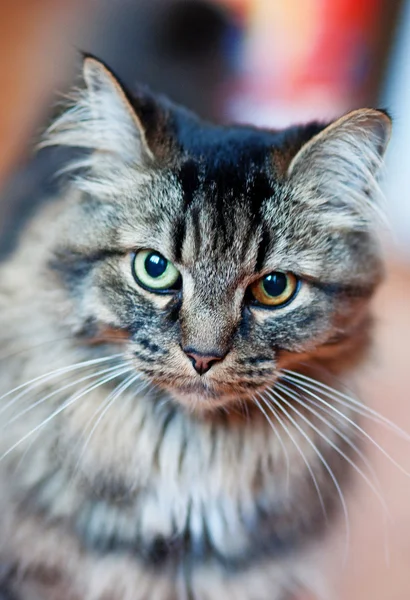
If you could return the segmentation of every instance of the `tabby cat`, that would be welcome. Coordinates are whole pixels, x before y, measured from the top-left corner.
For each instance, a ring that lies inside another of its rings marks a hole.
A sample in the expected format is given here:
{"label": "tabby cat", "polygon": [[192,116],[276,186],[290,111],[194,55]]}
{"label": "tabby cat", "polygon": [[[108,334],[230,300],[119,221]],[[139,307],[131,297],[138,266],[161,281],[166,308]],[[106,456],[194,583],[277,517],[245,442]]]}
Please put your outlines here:
{"label": "tabby cat", "polygon": [[390,119],[382,110],[358,109],[328,125],[314,123],[278,131],[208,124],[186,110],[144,90],[130,95],[102,63],[87,57],[83,67],[84,84],[73,105],[50,126],[44,145],[77,147],[76,159],[69,164],[70,180],[53,202],[43,204],[21,236],[14,253],[0,266],[1,355],[0,518],[1,597],[16,600],[290,600],[315,587],[317,556],[330,523],[347,511],[343,493],[359,451],[357,411],[339,386],[366,356],[371,332],[369,301],[383,274],[377,227],[378,174],[390,133]]}

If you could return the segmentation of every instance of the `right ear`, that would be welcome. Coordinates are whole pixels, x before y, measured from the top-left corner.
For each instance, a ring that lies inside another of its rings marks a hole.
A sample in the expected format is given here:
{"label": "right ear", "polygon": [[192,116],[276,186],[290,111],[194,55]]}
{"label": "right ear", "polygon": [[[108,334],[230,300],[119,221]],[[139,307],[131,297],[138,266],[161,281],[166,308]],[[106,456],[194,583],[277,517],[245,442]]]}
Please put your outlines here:
{"label": "right ear", "polygon": [[97,154],[92,162],[98,170],[98,154],[102,158],[101,165],[105,169],[107,160],[129,165],[143,165],[153,161],[153,155],[147,143],[144,127],[119,83],[112,73],[100,62],[93,58],[85,58],[83,65],[83,75],[85,86],[79,93],[74,105],[57,119],[48,130],[46,139],[43,145],[55,145],[75,147],[88,149]]}
{"label": "right ear", "polygon": [[301,199],[312,206],[321,208],[322,214],[326,214],[333,223],[344,221],[351,228],[360,228],[368,222],[377,211],[377,200],[380,195],[378,180],[383,157],[391,134],[391,120],[385,112],[373,109],[358,109],[338,119],[312,138],[303,146],[292,160],[288,169],[288,178],[298,190]]}

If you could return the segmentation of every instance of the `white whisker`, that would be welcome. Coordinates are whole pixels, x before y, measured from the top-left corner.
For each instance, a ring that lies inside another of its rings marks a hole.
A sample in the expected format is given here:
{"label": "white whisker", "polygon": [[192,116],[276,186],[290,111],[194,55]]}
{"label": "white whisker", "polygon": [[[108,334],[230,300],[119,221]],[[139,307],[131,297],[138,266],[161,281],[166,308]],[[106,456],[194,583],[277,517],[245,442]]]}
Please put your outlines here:
{"label": "white whisker", "polygon": [[349,438],[343,434],[340,430],[331,424],[328,420],[323,417],[314,409],[301,399],[300,395],[294,393],[278,382],[275,386],[282,390],[283,392],[318,418],[328,426],[352,448],[361,456],[374,476],[379,486],[378,490],[373,483],[356,463],[305,416],[299,411],[289,402],[282,397],[282,400],[295,412],[319,435],[361,476],[376,496],[388,517],[391,521],[391,516],[385,501],[380,492],[380,483],[374,470],[365,456]]}
{"label": "white whisker", "polygon": [[[105,405],[98,418],[95,422],[83,445],[83,447],[78,459],[76,467],[74,470],[75,472],[78,468],[81,460],[84,455],[92,437],[95,431],[102,420],[108,411],[118,398],[136,381],[142,376],[139,373],[131,375],[127,378],[117,386],[114,389],[107,397],[103,402],[103,406]],[[93,415],[96,416],[98,412]]]}
{"label": "white whisker", "polygon": [[306,466],[311,477],[318,496],[319,500],[323,513],[326,522],[328,522],[328,517],[323,497],[316,477],[310,464],[295,438],[291,433],[289,428],[285,424],[281,418],[278,413],[271,404],[262,394],[258,392],[258,394],[261,398],[265,405],[272,413],[278,421],[284,430],[295,446]]}
{"label": "white whisker", "polygon": [[[375,447],[397,468],[408,477],[410,477],[410,473],[392,457],[388,453],[388,452],[361,427],[346,415],[337,409],[328,402],[310,390],[312,386],[306,387],[306,384],[302,384],[299,382],[292,380],[292,383],[301,390],[310,395],[329,408],[331,408],[337,414],[344,419],[358,431],[359,431],[361,435],[371,442],[371,444]],[[320,389],[316,389],[317,392],[322,393]],[[326,397],[330,397],[327,393]]]}
{"label": "white whisker", "polygon": [[410,442],[410,434],[403,430],[396,424],[383,415],[371,408],[367,406],[362,402],[343,393],[315,379],[291,370],[286,369],[282,369],[281,372],[285,373],[285,377],[290,381],[301,384],[316,391],[320,391],[323,395],[345,406],[349,406],[354,410],[356,409],[358,413],[378,423],[383,425],[396,432],[396,434]]}
{"label": "white whisker", "polygon": [[286,487],[289,492],[290,472],[290,464],[288,451],[281,437],[277,428],[274,424],[271,419],[255,396],[252,397],[255,403],[261,412],[265,417],[270,426],[278,440],[279,443],[282,449],[286,464]]}
{"label": "white whisker", "polygon": [[112,367],[98,371],[71,382],[61,387],[56,390],[54,390],[28,406],[10,419],[3,425],[3,429],[7,427],[20,418],[26,414],[42,404],[51,398],[54,397],[67,389],[85,381],[98,377],[98,376],[107,374],[117,370],[121,370],[128,363],[124,363],[121,365]]}
{"label": "white whisker", "polygon": [[[350,544],[350,536],[349,515],[346,502],[340,485],[337,479],[325,458],[310,438],[308,434],[303,430],[297,422],[284,407],[281,403],[290,404],[285,401],[280,394],[274,390],[271,390],[271,392],[265,391],[269,397],[275,404],[287,417],[293,424],[296,428],[303,436],[316,454],[325,468],[332,480],[339,497],[344,515],[345,520],[346,540],[346,548],[345,561],[347,561],[348,552]],[[295,408],[290,405],[291,408]]]}
{"label": "white whisker", "polygon": [[7,457],[11,452],[19,446],[27,439],[46,425],[58,415],[75,402],[88,393],[117,377],[129,372],[129,367],[122,371],[112,374],[108,377],[101,379],[96,383],[88,387],[83,391],[72,396],[61,406],[50,415],[41,423],[35,427],[29,432],[22,437],[19,441],[14,444],[5,452],[0,457],[0,461]]}
{"label": "white whisker", "polygon": [[31,380],[20,385],[0,396],[0,401],[14,393],[20,390],[24,391],[0,408],[0,414],[3,412],[12,404],[40,385],[42,385],[50,379],[75,370],[114,360],[125,356],[121,353],[105,357],[85,361],[54,370],[42,375],[38,376]]}

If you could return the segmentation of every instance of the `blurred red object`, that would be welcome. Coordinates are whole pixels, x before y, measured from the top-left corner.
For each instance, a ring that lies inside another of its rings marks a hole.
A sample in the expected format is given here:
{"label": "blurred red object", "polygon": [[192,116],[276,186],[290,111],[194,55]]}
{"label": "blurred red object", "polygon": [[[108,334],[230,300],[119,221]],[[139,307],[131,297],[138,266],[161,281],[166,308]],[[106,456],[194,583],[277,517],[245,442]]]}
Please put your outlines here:
{"label": "blurred red object", "polygon": [[324,118],[331,117],[366,102],[369,87],[372,77],[373,60],[385,4],[382,0],[271,0],[241,1],[237,0],[224,1],[242,15],[245,34],[243,68],[231,91],[228,112],[237,119],[254,121],[269,125],[282,125],[292,121],[320,116]]}

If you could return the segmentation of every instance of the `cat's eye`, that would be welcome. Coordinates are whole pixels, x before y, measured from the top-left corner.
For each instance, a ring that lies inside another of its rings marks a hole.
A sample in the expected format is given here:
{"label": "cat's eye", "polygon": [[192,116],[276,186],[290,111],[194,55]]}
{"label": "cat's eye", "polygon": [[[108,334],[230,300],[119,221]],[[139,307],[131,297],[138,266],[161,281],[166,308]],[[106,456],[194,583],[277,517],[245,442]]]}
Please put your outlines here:
{"label": "cat's eye", "polygon": [[132,271],[134,278],[139,285],[145,289],[157,293],[169,293],[181,287],[181,275],[174,265],[161,254],[157,251],[148,249],[149,250],[141,250],[135,253],[132,258]]}
{"label": "cat's eye", "polygon": [[298,291],[299,282],[295,275],[289,273],[285,273],[277,271],[269,274],[258,280],[251,285],[250,289],[255,303],[261,305],[269,307],[280,307],[286,304],[292,300]]}

